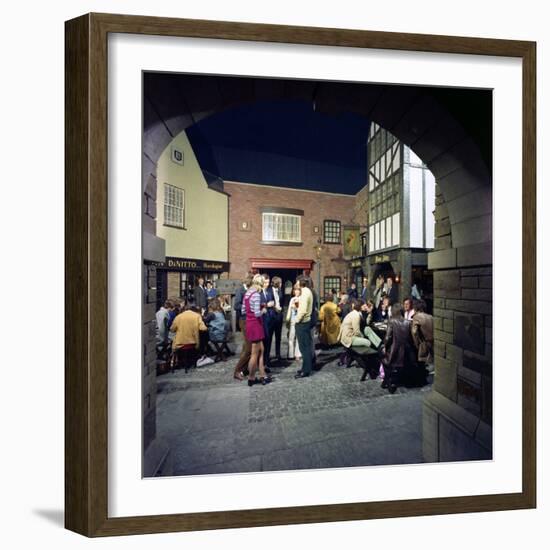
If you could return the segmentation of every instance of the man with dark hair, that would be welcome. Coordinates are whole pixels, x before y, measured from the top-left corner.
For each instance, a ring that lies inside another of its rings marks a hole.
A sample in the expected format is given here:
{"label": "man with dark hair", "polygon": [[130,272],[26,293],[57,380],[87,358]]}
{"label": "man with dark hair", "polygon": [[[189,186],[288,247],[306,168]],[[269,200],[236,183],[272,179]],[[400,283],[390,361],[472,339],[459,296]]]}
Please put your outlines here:
{"label": "man with dark hair", "polygon": [[298,311],[295,320],[295,326],[299,347],[302,354],[302,367],[294,377],[299,378],[309,377],[311,373],[313,364],[312,357],[313,353],[311,329],[311,318],[314,306],[313,301],[313,295],[309,287],[310,283],[309,278],[302,276],[298,280],[301,290]]}
{"label": "man with dark hair", "polygon": [[274,312],[272,323],[273,327],[273,335],[275,339],[276,357],[277,361],[281,362],[281,340],[283,321],[284,292],[282,279],[278,276],[274,276],[272,280],[272,290],[275,303],[273,310]]}
{"label": "man with dark hair", "polygon": [[270,278],[268,274],[264,273],[262,276],[264,280],[264,286],[260,294],[260,301],[261,307],[266,309],[266,313],[262,316],[264,332],[264,353],[264,367],[269,374],[270,370],[270,360],[269,362],[271,348],[276,320],[275,299],[272,287],[270,283]]}
{"label": "man with dark hair", "polygon": [[349,289],[347,291],[348,297],[349,295],[350,300],[354,300],[358,299],[358,294],[357,287],[355,283],[356,282],[352,282]]}
{"label": "man with dark hair", "polygon": [[248,376],[248,364],[251,353],[251,344],[246,335],[246,318],[242,314],[242,304],[244,295],[252,283],[253,275],[254,274],[248,273],[246,277],[243,279],[242,284],[236,291],[234,302],[234,308],[236,312],[238,326],[243,336],[243,344],[241,354],[234,370],[234,378],[240,380],[244,379],[244,376]]}
{"label": "man with dark hair", "polygon": [[205,282],[203,277],[199,277],[198,284],[195,288],[193,292],[194,300],[195,305],[200,309],[202,315],[206,310],[208,302],[208,296],[206,288],[204,286],[204,282]]}
{"label": "man with dark hair", "polygon": [[394,286],[392,277],[387,277],[386,282],[386,294],[390,300],[390,304],[394,304],[397,302],[398,298],[398,291],[396,286]]}
{"label": "man with dark hair", "polygon": [[388,388],[392,394],[396,389],[397,383],[402,374],[407,371],[412,372],[416,365],[416,358],[409,324],[403,317],[403,310],[401,304],[397,303],[391,306],[391,317],[388,323],[388,327],[384,343],[386,351],[385,367],[386,375],[382,384],[382,388]]}

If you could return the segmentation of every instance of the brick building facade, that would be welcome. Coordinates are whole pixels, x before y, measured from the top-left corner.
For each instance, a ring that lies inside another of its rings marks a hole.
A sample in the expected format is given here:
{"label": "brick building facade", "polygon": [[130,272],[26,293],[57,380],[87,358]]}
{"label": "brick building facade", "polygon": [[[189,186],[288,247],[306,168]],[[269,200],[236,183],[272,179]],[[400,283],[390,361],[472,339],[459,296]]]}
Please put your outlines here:
{"label": "brick building facade", "polygon": [[[343,255],[343,228],[347,225],[355,225],[356,196],[285,188],[225,181],[224,189],[229,195],[229,246],[230,278],[240,278],[251,269],[272,274],[278,273],[286,280],[296,272],[310,271],[316,287],[320,279],[322,292],[327,288],[339,285],[340,289],[346,289],[349,283],[347,264]],[[264,214],[286,212],[299,218],[300,233],[295,242],[270,242],[264,238]],[[320,276],[319,280],[317,249],[320,244],[321,248],[320,255]],[[329,226],[332,232],[329,236]]]}

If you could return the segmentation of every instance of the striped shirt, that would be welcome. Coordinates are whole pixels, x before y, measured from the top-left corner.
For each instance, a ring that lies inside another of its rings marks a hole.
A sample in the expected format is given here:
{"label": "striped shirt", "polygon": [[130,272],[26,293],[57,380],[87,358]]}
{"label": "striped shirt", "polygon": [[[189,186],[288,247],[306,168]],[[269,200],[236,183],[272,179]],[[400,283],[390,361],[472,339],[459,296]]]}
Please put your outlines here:
{"label": "striped shirt", "polygon": [[[248,289],[244,296],[249,296],[249,300],[251,309],[255,316],[256,317],[261,317],[262,313],[261,314],[261,309],[260,294],[254,289]],[[241,308],[241,312],[244,317],[246,314],[245,301],[243,297],[243,303]]]}

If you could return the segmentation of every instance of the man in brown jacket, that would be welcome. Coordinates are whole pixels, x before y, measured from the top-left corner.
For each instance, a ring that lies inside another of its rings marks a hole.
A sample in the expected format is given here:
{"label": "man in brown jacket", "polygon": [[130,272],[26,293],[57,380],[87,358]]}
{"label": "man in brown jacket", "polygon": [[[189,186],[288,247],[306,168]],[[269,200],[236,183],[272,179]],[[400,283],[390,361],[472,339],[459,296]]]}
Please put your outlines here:
{"label": "man in brown jacket", "polygon": [[189,348],[193,344],[195,349],[199,349],[200,337],[200,331],[207,331],[207,328],[202,319],[201,315],[191,310],[189,305],[187,305],[182,313],[178,314],[175,318],[171,326],[170,330],[175,333],[175,337],[173,341],[173,350],[183,347]]}
{"label": "man in brown jacket", "polygon": [[415,305],[415,313],[412,318],[411,332],[415,346],[418,352],[417,358],[419,362],[429,364],[433,363],[433,317],[425,312],[426,306],[424,300],[419,300]]}

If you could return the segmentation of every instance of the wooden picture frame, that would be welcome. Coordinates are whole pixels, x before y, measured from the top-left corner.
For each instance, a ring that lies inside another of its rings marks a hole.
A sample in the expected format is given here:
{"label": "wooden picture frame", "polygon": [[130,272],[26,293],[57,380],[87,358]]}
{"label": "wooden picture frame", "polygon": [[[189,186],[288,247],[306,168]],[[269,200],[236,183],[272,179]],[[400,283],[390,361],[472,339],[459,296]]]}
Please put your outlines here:
{"label": "wooden picture frame", "polygon": [[524,310],[523,340],[522,435],[522,491],[517,493],[277,508],[130,517],[108,517],[108,491],[107,328],[109,323],[107,305],[108,276],[107,245],[107,37],[109,33],[122,33],[348,47],[512,57],[521,59],[523,75],[522,197],[523,233],[523,303],[536,303],[536,150],[536,46],[534,42],[350,30],[103,14],[88,14],[66,22],[66,114],[65,212],[66,261],[65,468],[65,527],[88,537],[306,523],[532,508],[536,506],[536,324],[534,309]]}

